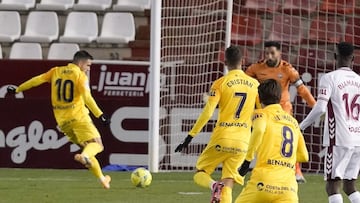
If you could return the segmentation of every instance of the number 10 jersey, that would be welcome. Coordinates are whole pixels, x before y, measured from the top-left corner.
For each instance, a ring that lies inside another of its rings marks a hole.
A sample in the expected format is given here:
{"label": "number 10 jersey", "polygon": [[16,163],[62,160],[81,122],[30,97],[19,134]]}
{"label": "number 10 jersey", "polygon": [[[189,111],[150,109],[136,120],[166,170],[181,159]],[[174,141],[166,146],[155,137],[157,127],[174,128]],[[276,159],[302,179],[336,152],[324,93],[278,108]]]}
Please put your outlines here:
{"label": "number 10 jersey", "polygon": [[327,102],[327,107],[326,116],[324,128],[323,146],[345,146],[347,147],[360,146],[360,121],[359,117],[360,109],[360,76],[358,75],[348,67],[343,67],[339,69],[323,75],[321,78],[318,93],[318,100],[323,100]]}

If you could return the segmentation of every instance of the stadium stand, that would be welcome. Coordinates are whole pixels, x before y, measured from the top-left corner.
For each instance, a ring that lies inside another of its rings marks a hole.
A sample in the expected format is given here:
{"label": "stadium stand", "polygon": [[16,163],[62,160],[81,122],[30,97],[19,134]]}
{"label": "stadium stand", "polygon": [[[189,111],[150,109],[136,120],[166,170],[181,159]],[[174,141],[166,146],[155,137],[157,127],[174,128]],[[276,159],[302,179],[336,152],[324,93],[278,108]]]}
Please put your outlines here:
{"label": "stadium stand", "polygon": [[301,28],[303,27],[302,22],[299,16],[290,15],[282,14],[278,14],[273,16],[273,20],[272,25],[271,32],[268,38],[268,40],[277,41],[288,44],[299,44],[301,41],[303,37],[302,29]]}
{"label": "stadium stand", "polygon": [[346,41],[354,43],[355,46],[360,47],[360,18],[358,15],[357,17],[353,17],[349,18],[346,25],[345,34],[345,39]]}
{"label": "stadium stand", "polygon": [[316,12],[316,8],[318,4],[319,0],[284,0],[284,2],[282,6],[282,11],[287,14],[296,15],[307,15],[311,13]]}
{"label": "stadium stand", "polygon": [[241,45],[254,45],[258,44],[262,42],[262,36],[263,32],[262,28],[263,26],[260,18],[259,18],[255,16],[233,15],[232,20],[233,18],[232,31],[232,36],[231,34],[232,43],[235,43]]}
{"label": "stadium stand", "polygon": [[65,29],[63,36],[61,36],[59,40],[60,42],[79,43],[90,43],[95,40],[96,40],[98,33],[98,21],[96,13],[90,12],[71,12],[68,16],[66,20]]}
{"label": "stadium stand", "polygon": [[135,36],[135,24],[133,15],[130,13],[121,13],[109,12],[104,15],[100,36],[96,39],[98,43],[114,43],[126,44],[130,41],[134,40]]}
{"label": "stadium stand", "polygon": [[355,0],[323,0],[321,5],[320,8],[321,11],[326,13],[341,14],[350,14],[354,12],[355,8]]}
{"label": "stadium stand", "polygon": [[42,10],[59,11],[65,11],[69,9],[73,8],[75,1],[76,0],[41,0],[40,3],[36,4],[36,9],[38,10]]}
{"label": "stadium stand", "polygon": [[17,42],[12,45],[9,57],[11,59],[43,59],[42,53],[42,49],[40,44],[38,43],[27,43]]}
{"label": "stadium stand", "polygon": [[112,3],[112,0],[78,0],[78,3],[73,5],[75,6],[73,8],[74,10],[91,11],[103,11],[111,7]]}
{"label": "stadium stand", "polygon": [[30,12],[27,19],[25,33],[20,37],[20,41],[25,42],[30,42],[49,43],[57,39],[59,35],[59,26],[58,17],[56,13],[55,12],[39,11],[32,11],[34,12]]}
{"label": "stadium stand", "polygon": [[6,42],[8,43],[13,42],[18,39],[19,39],[21,32],[21,23],[20,14],[16,11],[0,11],[0,42]]}
{"label": "stadium stand", "polygon": [[32,8],[34,8],[36,0],[2,0],[0,4],[0,10],[28,10]]}
{"label": "stadium stand", "polygon": [[335,16],[318,16],[312,20],[310,25],[309,34],[308,38],[310,43],[335,43],[339,42],[344,39],[343,38],[343,32],[341,24],[340,19]]}
{"label": "stadium stand", "polygon": [[142,12],[147,9],[150,9],[150,0],[118,0],[116,4],[113,5],[112,9],[115,11],[123,11],[138,12]]}
{"label": "stadium stand", "polygon": [[74,53],[80,50],[80,48],[78,44],[70,43],[52,43],[50,46],[48,53],[47,59],[52,60],[71,60],[73,57]]}

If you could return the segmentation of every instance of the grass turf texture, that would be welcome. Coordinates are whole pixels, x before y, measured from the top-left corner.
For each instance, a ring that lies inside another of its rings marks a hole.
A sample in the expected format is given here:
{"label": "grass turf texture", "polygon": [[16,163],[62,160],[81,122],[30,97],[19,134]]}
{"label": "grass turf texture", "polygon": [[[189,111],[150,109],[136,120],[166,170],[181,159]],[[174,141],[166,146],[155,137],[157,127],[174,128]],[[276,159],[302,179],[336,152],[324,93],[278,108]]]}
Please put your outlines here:
{"label": "grass turf texture", "polygon": [[[106,191],[87,170],[55,170],[33,169],[0,169],[0,203],[102,203],[168,203],[179,202],[183,203],[204,202],[209,202],[210,194],[209,190],[199,187],[193,183],[192,178],[193,173],[187,172],[177,172],[153,174],[153,181],[149,188],[137,188],[132,185],[130,179],[130,172],[116,172],[106,173],[112,176],[111,189]],[[327,197],[324,188],[325,184],[322,175],[317,175],[307,174],[306,177],[308,183],[299,185],[299,192],[300,202],[312,203],[327,202]],[[237,185],[233,190],[234,200],[241,190],[241,186]],[[216,173],[213,177],[218,178],[220,173]],[[347,198],[344,195],[344,202],[349,202]]]}

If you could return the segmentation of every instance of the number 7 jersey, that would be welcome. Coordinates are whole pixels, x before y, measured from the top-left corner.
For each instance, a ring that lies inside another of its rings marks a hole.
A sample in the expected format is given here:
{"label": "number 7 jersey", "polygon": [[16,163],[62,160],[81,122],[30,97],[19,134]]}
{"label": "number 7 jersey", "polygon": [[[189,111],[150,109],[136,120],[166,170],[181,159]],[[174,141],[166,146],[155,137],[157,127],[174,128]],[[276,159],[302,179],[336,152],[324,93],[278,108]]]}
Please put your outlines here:
{"label": "number 7 jersey", "polygon": [[334,146],[332,145],[349,147],[356,146],[360,146],[360,121],[359,117],[360,109],[360,76],[347,67],[343,67],[339,69],[325,74],[321,78],[318,93],[318,100],[322,100],[327,102],[327,108],[324,129],[323,145],[326,146]]}
{"label": "number 7 jersey", "polygon": [[47,72],[32,78],[20,85],[17,91],[23,91],[47,82],[51,84],[51,98],[54,115],[59,127],[69,122],[76,121],[80,121],[84,119],[89,119],[89,108],[96,118],[102,114],[102,112],[91,95],[90,90],[88,77],[86,75],[77,65],[70,63],[66,66],[54,67]]}

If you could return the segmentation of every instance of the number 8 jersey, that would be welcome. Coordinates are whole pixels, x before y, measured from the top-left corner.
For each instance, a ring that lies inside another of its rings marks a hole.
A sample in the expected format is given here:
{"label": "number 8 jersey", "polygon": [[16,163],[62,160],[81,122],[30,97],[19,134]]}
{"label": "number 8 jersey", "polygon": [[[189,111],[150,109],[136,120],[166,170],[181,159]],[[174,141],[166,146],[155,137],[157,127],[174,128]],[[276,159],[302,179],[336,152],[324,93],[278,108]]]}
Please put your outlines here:
{"label": "number 8 jersey", "polygon": [[300,130],[297,120],[283,110],[279,104],[273,104],[267,106],[263,109],[256,110],[253,117],[253,129],[248,151],[245,159],[249,161],[253,160],[256,154],[257,158],[257,162],[252,174],[252,178],[259,180],[275,181],[279,182],[291,180],[295,183],[295,162],[304,162],[308,161],[308,153],[303,136]]}
{"label": "number 8 jersey", "polygon": [[360,121],[359,117],[360,107],[360,76],[347,67],[343,67],[339,69],[323,75],[321,78],[318,93],[318,100],[322,100],[327,102],[327,109],[324,130],[323,145],[326,146],[334,146],[332,145],[349,147],[356,146],[360,146]]}
{"label": "number 8 jersey", "polygon": [[98,117],[103,113],[97,105],[90,92],[89,81],[85,73],[75,64],[70,63],[66,66],[54,67],[47,72],[34,77],[20,85],[17,89],[18,92],[26,90],[46,82],[51,83],[51,99],[55,118],[59,126],[66,124],[67,122],[78,121],[85,119],[89,119],[89,108],[96,118]]}

